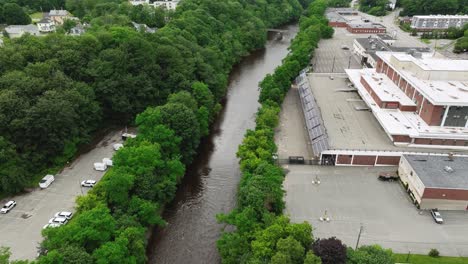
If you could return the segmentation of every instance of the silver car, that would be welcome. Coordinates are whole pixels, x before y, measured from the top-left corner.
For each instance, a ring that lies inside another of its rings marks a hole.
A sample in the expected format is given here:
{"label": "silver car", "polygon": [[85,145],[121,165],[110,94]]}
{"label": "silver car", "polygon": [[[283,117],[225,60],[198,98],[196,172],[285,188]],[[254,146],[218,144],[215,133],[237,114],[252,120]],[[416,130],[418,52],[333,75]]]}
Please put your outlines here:
{"label": "silver car", "polygon": [[437,209],[432,209],[431,212],[431,214],[436,223],[441,224],[444,222],[444,221],[441,215]]}

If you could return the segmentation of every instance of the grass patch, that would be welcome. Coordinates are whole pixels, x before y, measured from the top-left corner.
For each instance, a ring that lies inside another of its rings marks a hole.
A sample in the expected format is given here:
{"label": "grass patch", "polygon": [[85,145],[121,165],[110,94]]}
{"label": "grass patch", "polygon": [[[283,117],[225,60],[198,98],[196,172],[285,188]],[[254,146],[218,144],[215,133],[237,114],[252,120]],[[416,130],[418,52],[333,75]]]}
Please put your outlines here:
{"label": "grass patch", "polygon": [[30,14],[30,16],[33,21],[40,20],[43,18],[43,13],[41,12],[35,12],[37,13]]}
{"label": "grass patch", "polygon": [[408,256],[407,254],[394,254],[396,262],[397,263],[423,264],[468,264],[468,258],[466,257],[447,257],[441,256],[436,258],[425,255],[421,255],[411,254],[407,262],[406,260]]}
{"label": "grass patch", "polygon": [[431,44],[431,40],[423,38],[420,39],[423,43],[427,44]]}

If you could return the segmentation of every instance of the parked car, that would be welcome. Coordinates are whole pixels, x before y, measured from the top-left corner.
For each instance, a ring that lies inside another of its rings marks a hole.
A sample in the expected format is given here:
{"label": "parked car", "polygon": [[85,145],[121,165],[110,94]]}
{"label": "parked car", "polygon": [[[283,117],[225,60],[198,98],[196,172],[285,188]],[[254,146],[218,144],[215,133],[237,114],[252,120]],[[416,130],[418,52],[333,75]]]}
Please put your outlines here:
{"label": "parked car", "polygon": [[431,214],[436,223],[441,224],[444,222],[444,221],[439,211],[437,210],[439,209],[432,209],[431,212]]}
{"label": "parked car", "polygon": [[349,47],[347,45],[343,45],[340,47],[344,50],[349,50]]}
{"label": "parked car", "polygon": [[49,220],[49,224],[56,224],[63,225],[67,223],[68,221],[68,219],[64,217],[54,217]]}
{"label": "parked car", "polygon": [[378,179],[382,181],[394,181],[399,179],[399,177],[397,173],[395,172],[382,172],[380,173],[379,174]]}
{"label": "parked car", "polygon": [[55,223],[49,223],[45,225],[44,224],[43,229],[49,228],[53,228],[61,226],[61,224]]}
{"label": "parked car", "polygon": [[113,163],[111,159],[109,158],[103,158],[102,163],[105,164],[105,165],[110,167],[113,166]]}
{"label": "parked car", "polygon": [[86,181],[82,181],[81,184],[82,187],[95,187],[93,186],[97,183],[96,182],[95,180],[84,180]]}
{"label": "parked car", "polygon": [[97,162],[95,163],[94,164],[94,169],[97,171],[105,171],[107,169],[107,165],[105,163]]}
{"label": "parked car", "polygon": [[69,220],[72,218],[73,214],[74,213],[70,212],[63,211],[62,212],[58,212],[53,216],[57,218],[57,217],[61,217],[65,218]]}
{"label": "parked car", "polygon": [[7,202],[0,210],[1,213],[5,214],[9,212],[11,210],[16,206],[16,202],[13,200],[11,200]]}
{"label": "parked car", "polygon": [[115,143],[117,144],[113,144],[113,149],[116,151],[120,149],[121,148],[123,148],[123,144],[119,143]]}
{"label": "parked car", "polygon": [[127,133],[123,133],[122,136],[122,140],[124,140],[124,141],[129,138],[136,138],[136,135],[135,134]]}
{"label": "parked car", "polygon": [[50,175],[50,174],[43,177],[39,183],[40,188],[43,189],[44,189],[51,185],[54,180],[55,180],[54,175]]}

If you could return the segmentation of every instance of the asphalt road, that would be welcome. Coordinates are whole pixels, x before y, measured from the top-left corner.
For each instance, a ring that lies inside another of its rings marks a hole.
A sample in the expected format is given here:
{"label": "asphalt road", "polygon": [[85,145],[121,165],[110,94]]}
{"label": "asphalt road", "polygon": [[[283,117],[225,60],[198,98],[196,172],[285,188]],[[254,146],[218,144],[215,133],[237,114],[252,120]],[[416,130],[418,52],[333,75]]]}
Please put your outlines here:
{"label": "asphalt road", "polygon": [[103,140],[99,142],[95,148],[88,152],[80,156],[55,176],[55,181],[46,189],[42,190],[38,188],[32,192],[3,200],[2,204],[11,198],[17,202],[17,206],[8,213],[0,215],[0,246],[4,246],[9,247],[12,253],[12,260],[25,259],[34,259],[37,255],[37,247],[42,240],[41,232],[43,227],[56,212],[61,211],[74,211],[75,201],[76,197],[87,192],[89,188],[81,188],[80,181],[89,179],[98,180],[102,177],[104,173],[95,171],[92,163],[101,161],[104,157],[111,157],[114,153],[112,145],[121,141],[121,131],[113,131],[105,136]]}
{"label": "asphalt road", "polygon": [[[435,223],[428,211],[420,211],[413,205],[403,187],[397,182],[382,182],[377,179],[378,172],[391,170],[397,168],[381,167],[337,167],[288,165],[289,172],[283,184],[286,191],[286,214],[290,215],[292,222],[299,222],[308,221],[314,228],[313,235],[318,238],[323,238],[335,236],[351,247],[355,247],[360,227],[363,227],[360,243],[362,245],[379,244],[398,253],[406,253],[427,254],[432,247],[438,249],[442,255],[451,256],[468,256],[468,211],[441,211],[445,222],[441,225]],[[318,219],[325,215],[330,218],[330,222],[323,222]],[[319,185],[311,183],[317,176],[321,182]]]}

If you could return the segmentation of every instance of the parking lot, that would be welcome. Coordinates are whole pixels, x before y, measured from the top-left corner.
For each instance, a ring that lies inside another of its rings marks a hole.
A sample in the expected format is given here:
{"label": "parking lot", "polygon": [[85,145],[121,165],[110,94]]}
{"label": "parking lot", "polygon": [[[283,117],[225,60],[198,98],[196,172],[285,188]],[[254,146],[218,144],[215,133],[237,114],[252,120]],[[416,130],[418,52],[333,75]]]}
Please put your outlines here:
{"label": "parking lot", "polygon": [[99,180],[104,173],[93,170],[93,163],[101,161],[104,157],[112,157],[114,151],[112,145],[121,141],[121,131],[113,131],[105,136],[97,145],[94,149],[80,156],[55,176],[55,180],[47,189],[41,190],[38,188],[32,192],[3,200],[2,204],[11,198],[17,202],[17,206],[8,213],[0,215],[0,246],[10,247],[12,254],[12,259],[34,259],[37,255],[37,247],[42,240],[41,232],[43,227],[56,212],[63,211],[74,211],[75,200],[78,195],[85,194],[89,188],[81,188],[80,182],[88,179]]}
{"label": "parking lot", "polygon": [[[370,35],[362,34],[350,34],[345,28],[334,28],[335,32],[333,38],[320,40],[318,47],[315,51],[312,63],[313,71],[317,73],[344,73],[344,69],[357,69],[361,68],[359,61],[352,51],[353,47],[353,40],[356,38],[364,38]],[[347,46],[348,50],[342,49],[343,45]]]}
{"label": "parking lot", "polygon": [[[289,165],[284,185],[286,192],[286,214],[290,215],[292,222],[300,222],[307,221],[313,225],[315,238],[336,236],[347,245],[352,247],[356,245],[357,238],[361,225],[363,229],[359,245],[368,244],[379,244],[398,253],[414,253],[427,254],[432,247],[438,249],[442,255],[457,256],[468,256],[468,212],[452,211],[441,211],[445,223],[441,225],[435,223],[428,211],[420,211],[410,201],[405,191],[398,182],[382,182],[377,179],[378,172],[397,169],[394,167],[337,167]],[[319,217],[330,217],[330,222],[320,222]],[[316,177],[320,180],[320,184],[311,183]]]}

